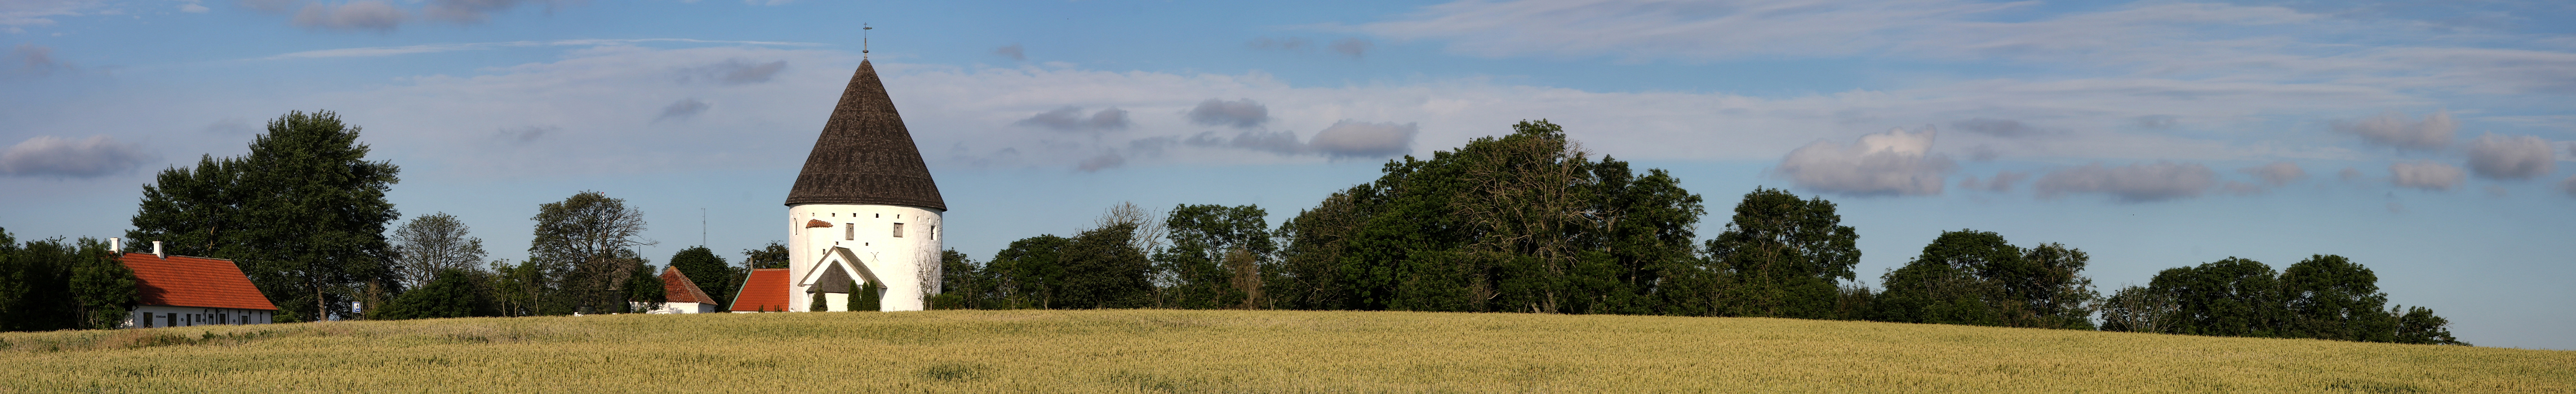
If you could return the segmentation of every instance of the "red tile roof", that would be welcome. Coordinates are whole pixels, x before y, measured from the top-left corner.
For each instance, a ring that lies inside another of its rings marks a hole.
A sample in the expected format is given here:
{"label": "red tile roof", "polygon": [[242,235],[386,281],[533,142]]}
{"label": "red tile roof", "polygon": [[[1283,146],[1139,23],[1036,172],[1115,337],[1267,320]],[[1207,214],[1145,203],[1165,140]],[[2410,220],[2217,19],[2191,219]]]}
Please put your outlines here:
{"label": "red tile roof", "polygon": [[673,303],[693,303],[716,304],[715,300],[704,292],[682,272],[670,267],[666,267],[665,271],[660,277],[665,285],[666,297],[666,302]]}
{"label": "red tile roof", "polygon": [[253,285],[234,262],[229,260],[173,255],[165,258],[146,253],[124,253],[119,260],[134,272],[139,281],[137,290],[141,305],[230,308],[261,310],[279,309]]}
{"label": "red tile roof", "polygon": [[729,311],[788,311],[790,281],[788,269],[778,268],[776,269],[755,269],[750,272],[734,298],[733,305],[728,308]]}

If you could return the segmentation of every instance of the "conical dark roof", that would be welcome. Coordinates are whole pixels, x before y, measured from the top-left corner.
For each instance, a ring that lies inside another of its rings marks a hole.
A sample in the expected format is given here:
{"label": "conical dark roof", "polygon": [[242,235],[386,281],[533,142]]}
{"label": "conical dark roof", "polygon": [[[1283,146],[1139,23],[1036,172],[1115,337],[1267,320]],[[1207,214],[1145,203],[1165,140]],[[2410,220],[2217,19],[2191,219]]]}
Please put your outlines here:
{"label": "conical dark roof", "polygon": [[914,142],[871,64],[863,59],[817,140],[785,203],[789,205],[814,204],[892,205],[922,207],[945,211],[944,202]]}

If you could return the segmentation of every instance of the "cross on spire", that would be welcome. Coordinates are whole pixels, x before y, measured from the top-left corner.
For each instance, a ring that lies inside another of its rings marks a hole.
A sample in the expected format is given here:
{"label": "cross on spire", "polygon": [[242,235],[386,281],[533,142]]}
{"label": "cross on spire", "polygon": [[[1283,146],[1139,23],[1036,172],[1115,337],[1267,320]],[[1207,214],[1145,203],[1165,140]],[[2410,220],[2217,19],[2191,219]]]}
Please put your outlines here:
{"label": "cross on spire", "polygon": [[867,26],[867,23],[863,23],[863,59],[867,57],[867,53],[869,53],[868,46],[868,38],[867,30],[871,30],[874,28]]}

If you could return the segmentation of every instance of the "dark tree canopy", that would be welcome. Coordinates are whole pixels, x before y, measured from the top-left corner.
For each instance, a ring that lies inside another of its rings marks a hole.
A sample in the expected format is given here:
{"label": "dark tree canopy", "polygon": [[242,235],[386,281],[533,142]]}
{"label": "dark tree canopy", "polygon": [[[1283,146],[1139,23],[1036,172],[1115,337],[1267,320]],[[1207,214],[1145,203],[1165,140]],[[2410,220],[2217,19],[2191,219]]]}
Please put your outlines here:
{"label": "dark tree canopy", "polygon": [[2150,287],[2167,293],[2178,307],[2170,332],[2195,335],[2272,337],[2283,334],[2287,313],[2276,274],[2270,267],[2257,261],[2232,257],[2194,267],[2173,268],[2161,272],[2153,278]]}
{"label": "dark tree canopy", "polygon": [[2093,329],[2092,317],[2099,295],[2091,289],[2091,280],[2081,273],[2089,263],[2088,253],[2053,242],[2026,249],[2011,245],[2000,234],[1973,230],[1943,232],[1906,266],[1890,271],[1881,278],[1887,289],[1872,300],[1878,319],[1886,321],[2072,329]]}
{"label": "dark tree canopy", "polygon": [[734,288],[741,280],[741,271],[737,270],[721,257],[705,246],[694,246],[675,253],[669,260],[670,266],[678,270],[702,291],[712,297],[716,297],[719,305],[730,305],[730,298],[734,292]]}
{"label": "dark tree canopy", "polygon": [[451,268],[432,274],[433,279],[394,298],[390,304],[375,311],[372,318],[389,320],[491,316],[499,316],[499,311],[489,291],[479,288],[486,279],[474,271]]}
{"label": "dark tree canopy", "polygon": [[1725,231],[1705,243],[1711,264],[1725,271],[1734,282],[1727,298],[1728,307],[1720,314],[1740,316],[1811,318],[1852,318],[1837,315],[1837,281],[1856,279],[1853,270],[1861,255],[1856,243],[1858,237],[1854,228],[1842,225],[1834,203],[1818,198],[1803,200],[1783,190],[1762,188],[1744,195]]}
{"label": "dark tree canopy", "polygon": [[1227,263],[1229,255],[1240,253],[1256,264],[1277,251],[1266,221],[1267,212],[1257,206],[1179,205],[1166,216],[1164,228],[1168,233],[1169,246],[1155,254],[1156,270],[1169,281],[1164,287],[1161,306],[1185,309],[1207,309],[1242,306],[1251,300],[1252,294],[1238,287],[1235,278],[1239,271],[1258,272],[1254,266],[1230,267]]}
{"label": "dark tree canopy", "polygon": [[90,238],[68,241],[58,238],[29,241],[21,244],[4,229],[0,229],[0,331],[45,331],[49,330],[113,328],[136,306],[136,279],[132,271],[121,264],[105,242]]}
{"label": "dark tree canopy", "polygon": [[[548,282],[537,285],[555,294],[537,302],[545,311],[540,314],[603,313],[624,311],[633,289],[659,293],[661,288],[656,286],[649,289],[633,288],[629,284],[644,261],[633,248],[653,243],[639,238],[646,226],[640,210],[626,206],[624,200],[610,197],[598,192],[586,191],[574,195],[563,201],[542,204],[532,220],[536,222],[529,252],[529,260],[542,270]],[[643,274],[647,278],[658,284],[658,276]]]}
{"label": "dark tree canopy", "polygon": [[400,169],[388,162],[364,160],[370,147],[358,142],[360,128],[346,125],[331,111],[313,113],[293,112],[268,122],[266,133],[255,138],[246,156],[225,158],[203,157],[194,168],[170,168],[158,174],[154,185],[145,186],[142,200],[127,236],[137,242],[162,241],[170,253],[234,260],[289,319],[307,321],[349,312],[349,301],[358,299],[365,288],[396,285],[385,228],[401,216],[384,196]]}

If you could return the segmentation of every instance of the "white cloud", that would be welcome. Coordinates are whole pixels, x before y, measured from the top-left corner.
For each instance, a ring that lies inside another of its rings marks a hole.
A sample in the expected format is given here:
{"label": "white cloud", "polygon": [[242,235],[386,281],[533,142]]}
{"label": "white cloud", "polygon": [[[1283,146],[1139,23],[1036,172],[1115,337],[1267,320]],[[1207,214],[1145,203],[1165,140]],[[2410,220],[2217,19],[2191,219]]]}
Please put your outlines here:
{"label": "white cloud", "polygon": [[2359,120],[2334,122],[2332,127],[2335,131],[2360,136],[2367,142],[2409,150],[2434,150],[2449,146],[2458,126],[2447,111],[2438,111],[2419,120],[2410,120],[2405,115],[2393,112]]}
{"label": "white cloud", "polygon": [[2486,134],[2475,140],[2468,149],[2470,169],[2479,177],[2491,179],[2528,179],[2551,173],[2555,170],[2555,150],[2547,140],[2532,136],[2505,136]]}
{"label": "white cloud", "polygon": [[694,116],[711,108],[712,104],[701,101],[694,98],[685,98],[664,107],[659,116],[654,119],[657,121],[677,118],[682,119]]}
{"label": "white cloud", "polygon": [[51,17],[81,15],[81,11],[103,5],[100,1],[90,0],[0,0],[0,27],[7,27],[7,31],[13,33],[23,32],[23,27],[50,26],[57,23]]}
{"label": "white cloud", "polygon": [[1802,188],[1824,192],[1851,195],[1936,195],[1942,193],[1944,174],[1956,167],[1947,155],[1929,154],[1936,132],[1928,126],[1916,131],[1909,131],[1899,128],[1880,133],[1861,136],[1855,143],[1847,145],[1828,141],[1818,141],[1790,152],[1775,169],[1778,175],[1788,178]]}
{"label": "white cloud", "polygon": [[1025,61],[1026,57],[1023,46],[1017,43],[1000,47],[996,49],[993,53],[1010,58],[1015,61]]}
{"label": "white cloud", "polygon": [[1233,101],[1226,101],[1213,98],[1201,102],[1190,110],[1187,115],[1193,124],[1208,126],[1229,126],[1239,128],[1250,128],[1257,127],[1271,120],[1267,106],[1247,98]]}
{"label": "white cloud", "polygon": [[1361,57],[1375,46],[1371,41],[1354,38],[1343,38],[1334,41],[1331,46],[1331,50],[1336,53],[1356,59]]}
{"label": "white cloud", "polygon": [[1307,145],[1314,151],[1331,157],[1383,157],[1398,156],[1411,153],[1415,135],[1420,131],[1416,124],[1374,123],[1343,120],[1318,132]]}
{"label": "white cloud", "polygon": [[307,4],[291,18],[291,24],[301,27],[346,31],[369,30],[388,33],[409,18],[407,13],[384,1],[372,0],[359,0],[340,4],[314,3]]}
{"label": "white cloud", "polygon": [[0,153],[0,174],[12,176],[87,178],[126,172],[136,168],[151,157],[135,145],[117,141],[106,136],[95,136],[78,140],[47,136],[37,136],[21,142]]}
{"label": "white cloud", "polygon": [[2216,184],[2215,172],[2200,164],[2188,163],[2157,162],[2150,164],[2134,164],[2117,167],[2105,167],[2098,163],[2054,171],[2041,176],[2034,186],[2041,198],[2052,198],[2071,193],[2098,193],[2110,195],[2122,202],[2150,202],[2199,196]]}
{"label": "white cloud", "polygon": [[768,82],[788,65],[784,60],[764,62],[755,62],[737,58],[714,64],[686,69],[682,74],[683,82],[700,79],[711,80],[724,84],[735,85]]}
{"label": "white cloud", "polygon": [[2286,161],[2276,161],[2260,166],[2242,168],[2237,171],[2258,177],[2266,186],[2279,186],[2305,177],[2306,173],[2301,167],[2294,163]]}
{"label": "white cloud", "polygon": [[2436,162],[2420,160],[2394,163],[2390,167],[2392,185],[2396,186],[2445,191],[2460,184],[2466,176],[2465,172],[2458,167]]}
{"label": "white cloud", "polygon": [[206,13],[211,11],[210,8],[204,6],[197,0],[186,0],[177,7],[181,12],[188,13]]}
{"label": "white cloud", "polygon": [[542,5],[549,13],[561,6],[576,5],[586,2],[585,0],[430,0],[419,12],[424,19],[464,24],[481,23],[488,21],[491,14],[517,7],[523,4]]}
{"label": "white cloud", "polygon": [[1079,131],[1094,132],[1126,129],[1131,125],[1127,116],[1127,111],[1112,107],[1093,112],[1090,116],[1081,116],[1082,108],[1073,106],[1067,106],[1039,113],[1015,123],[1024,126],[1036,126],[1065,131]]}
{"label": "white cloud", "polygon": [[821,46],[826,44],[794,42],[732,41],[663,38],[659,39],[600,39],[471,43],[414,45],[408,46],[347,48],[305,51],[282,54],[262,58],[271,60],[307,58],[368,57],[474,50],[483,50],[516,47],[555,46],[592,46],[662,42],[675,42],[775,46]]}

